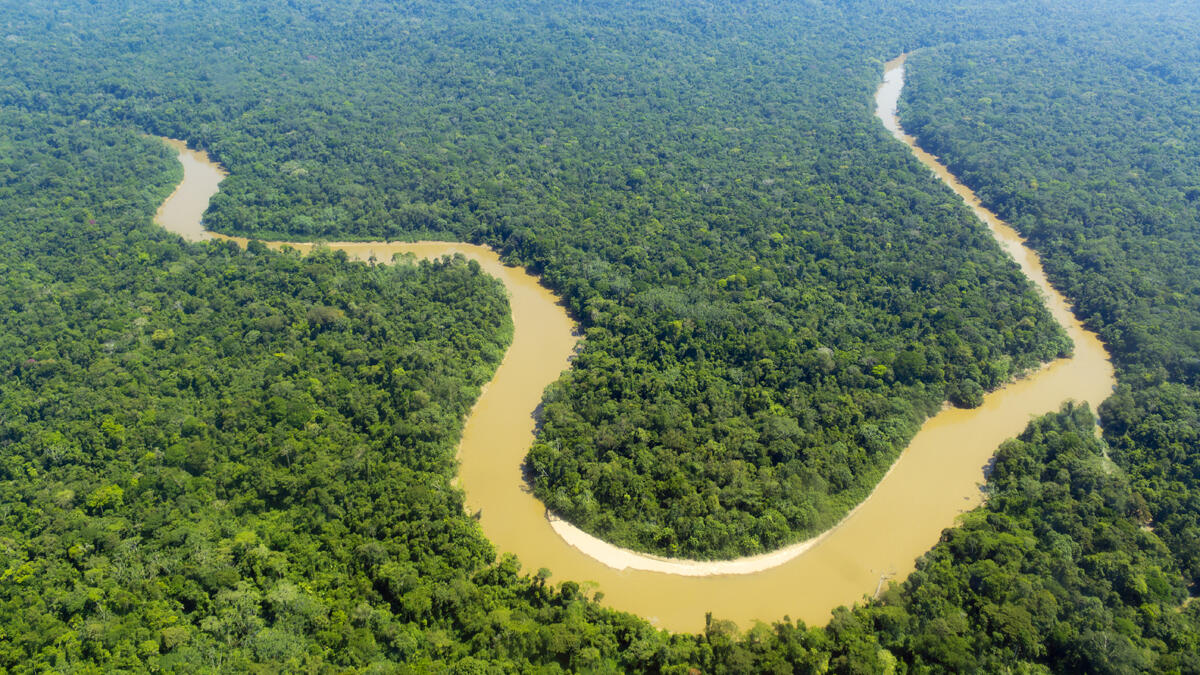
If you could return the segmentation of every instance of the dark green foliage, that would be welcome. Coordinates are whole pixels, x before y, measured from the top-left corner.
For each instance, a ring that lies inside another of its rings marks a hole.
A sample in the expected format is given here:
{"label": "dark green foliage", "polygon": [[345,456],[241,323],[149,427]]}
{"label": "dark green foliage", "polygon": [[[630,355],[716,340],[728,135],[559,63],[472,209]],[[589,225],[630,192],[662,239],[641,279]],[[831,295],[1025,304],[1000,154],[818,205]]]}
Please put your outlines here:
{"label": "dark green foliage", "polygon": [[948,387],[947,396],[948,400],[955,405],[965,408],[974,408],[982,405],[983,393],[982,387],[974,380],[968,379],[958,383],[955,383]]}
{"label": "dark green foliage", "polygon": [[1200,579],[1200,490],[1197,486],[1200,469],[1200,393],[1197,388],[1177,383],[1164,383],[1135,390],[1123,386],[1102,408],[1106,433],[1113,445],[1113,457],[1133,475],[1145,517],[1155,523],[1156,532],[1171,546],[1187,579],[1192,583],[1194,592]]}

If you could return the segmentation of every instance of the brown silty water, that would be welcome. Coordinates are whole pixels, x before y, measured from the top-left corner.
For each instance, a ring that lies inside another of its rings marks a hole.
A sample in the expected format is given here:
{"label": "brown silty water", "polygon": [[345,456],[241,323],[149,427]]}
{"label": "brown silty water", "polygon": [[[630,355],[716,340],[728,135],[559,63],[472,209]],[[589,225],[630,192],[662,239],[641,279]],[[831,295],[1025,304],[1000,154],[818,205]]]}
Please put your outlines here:
{"label": "brown silty water", "polygon": [[[394,253],[412,253],[425,258],[460,252],[502,281],[507,290],[514,321],[513,343],[467,418],[459,451],[459,482],[466,494],[466,509],[479,514],[482,530],[499,552],[517,554],[527,571],[548,567],[557,579],[593,582],[608,606],[645,616],[657,625],[676,631],[702,631],[706,612],[748,628],[754,620],[771,621],[786,617],[823,625],[835,607],[854,603],[874,593],[883,579],[903,579],[960,514],[981,504],[983,469],[1001,442],[1018,434],[1033,417],[1053,411],[1069,398],[1096,406],[1110,394],[1115,379],[1103,345],[1076,320],[1064,299],[1047,282],[1038,258],[1011,228],[980,206],[975,195],[904,134],[894,113],[903,83],[903,58],[889,63],[876,99],[878,116],[892,133],[971,206],[1046,298],[1049,309],[1075,343],[1075,353],[985,396],[983,405],[973,410],[945,409],[927,421],[870,496],[828,532],[774,553],[731,561],[704,562],[668,560],[613,547],[563,522],[552,523],[543,505],[529,493],[520,468],[534,437],[534,414],[546,386],[561,376],[577,343],[577,330],[557,298],[524,270],[503,265],[491,249],[461,243],[337,242],[325,244],[360,260],[390,261]],[[224,174],[220,167],[178,141],[168,141],[178,152],[185,171],[184,181],[160,208],[155,222],[189,239],[226,238],[244,245],[247,240],[205,232],[200,218]],[[312,244],[268,242],[269,247],[292,246],[306,253]]]}

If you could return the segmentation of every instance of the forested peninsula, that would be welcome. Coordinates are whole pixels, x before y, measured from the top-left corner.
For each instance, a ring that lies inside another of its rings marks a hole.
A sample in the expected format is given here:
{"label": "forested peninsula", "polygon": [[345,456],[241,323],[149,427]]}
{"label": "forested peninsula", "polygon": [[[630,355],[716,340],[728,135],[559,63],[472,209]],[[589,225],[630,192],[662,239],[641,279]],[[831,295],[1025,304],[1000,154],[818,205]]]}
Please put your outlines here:
{"label": "forested peninsula", "polygon": [[[135,0],[120,6],[58,0],[0,5],[0,270],[0,667],[21,671],[199,670],[885,672],[894,670],[1200,672],[1196,467],[1195,215],[1197,74],[1189,50],[1200,16],[1190,3],[1100,3],[1077,9],[1029,3],[687,3],[271,3],[207,0],[174,9]],[[967,210],[878,126],[869,103],[885,57],[914,50],[903,123],[1037,247],[1053,280],[1114,351],[1122,387],[1101,409],[1102,439],[1089,409],[1068,404],[999,449],[986,486],[988,502],[946,533],[913,573],[816,627],[790,621],[737,627],[713,615],[701,634],[670,634],[600,603],[602,591],[495,555],[452,484],[461,421],[501,358],[513,331],[500,285],[464,259],[367,265],[321,249],[308,256],[224,243],[187,244],[150,223],[180,172],[154,135],[188,139],[231,171],[205,220],[214,231],[276,239],[457,239],[490,245],[559,292],[585,333],[574,367],[547,391],[528,467],[532,488],[550,509],[609,541],[646,551],[711,559],[771,549],[827,527],[869,492],[924,418],[944,403],[975,406],[982,392],[1072,349],[1028,282]],[[1099,115],[1070,115],[1062,108],[1102,96],[1122,100]]]}

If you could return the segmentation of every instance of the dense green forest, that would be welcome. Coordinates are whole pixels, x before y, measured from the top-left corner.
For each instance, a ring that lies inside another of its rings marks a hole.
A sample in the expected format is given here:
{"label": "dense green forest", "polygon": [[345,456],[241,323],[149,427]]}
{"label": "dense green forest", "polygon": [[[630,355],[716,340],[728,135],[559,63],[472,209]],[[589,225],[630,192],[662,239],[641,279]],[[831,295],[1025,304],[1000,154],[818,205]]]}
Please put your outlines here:
{"label": "dense green forest", "polygon": [[[197,2],[167,11],[149,3],[5,3],[0,98],[0,665],[12,671],[338,671],[890,672],[899,671],[1200,672],[1200,604],[1185,602],[1200,572],[1195,256],[1196,78],[1188,40],[1200,20],[1187,5],[1118,4],[1132,17],[1112,25],[1105,4],[1071,10],[1021,2],[926,8],[926,3],[690,3],[318,3]],[[182,136],[214,152],[233,171],[208,219],[223,230],[307,238],[444,236],[486,242],[545,276],[585,326],[588,338],[571,374],[550,391],[531,465],[546,503],[612,540],[661,551],[708,556],[771,547],[830,521],[867,491],[921,418],[947,395],[968,406],[981,390],[1068,348],[1031,290],[978,225],[869,116],[881,57],[945,41],[913,58],[905,121],[1045,253],[1048,270],[1115,351],[1123,387],[1102,409],[1107,443],[1093,437],[1090,411],[1067,406],[1001,448],[989,476],[987,504],[945,534],[912,576],[862,607],[836,610],[828,626],[733,626],[715,616],[701,635],[671,635],[595,602],[576,579],[552,583],[491,550],[451,484],[461,419],[502,354],[510,328],[501,288],[464,260],[368,267],[324,251],[308,257],[219,244],[187,245],[149,225],[151,213],[180,175],[166,150],[140,133]],[[1072,118],[1066,100],[1122,101]],[[985,26],[1009,39],[977,43]]]}

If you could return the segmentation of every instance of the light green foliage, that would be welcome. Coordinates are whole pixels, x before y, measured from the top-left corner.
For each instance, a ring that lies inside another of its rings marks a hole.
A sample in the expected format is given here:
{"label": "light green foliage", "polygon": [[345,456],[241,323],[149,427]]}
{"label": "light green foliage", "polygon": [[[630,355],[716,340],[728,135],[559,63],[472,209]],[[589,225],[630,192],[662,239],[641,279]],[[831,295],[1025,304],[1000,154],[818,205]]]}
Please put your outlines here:
{"label": "light green foliage", "polygon": [[124,491],[121,487],[114,485],[105,485],[94,490],[87,498],[85,502],[88,508],[94,512],[102,512],[109,508],[122,506],[123,501]]}

